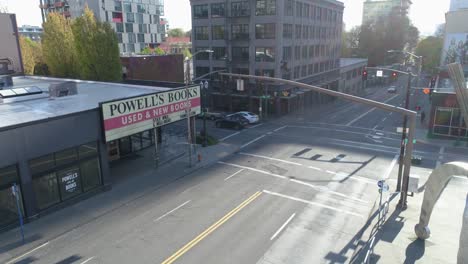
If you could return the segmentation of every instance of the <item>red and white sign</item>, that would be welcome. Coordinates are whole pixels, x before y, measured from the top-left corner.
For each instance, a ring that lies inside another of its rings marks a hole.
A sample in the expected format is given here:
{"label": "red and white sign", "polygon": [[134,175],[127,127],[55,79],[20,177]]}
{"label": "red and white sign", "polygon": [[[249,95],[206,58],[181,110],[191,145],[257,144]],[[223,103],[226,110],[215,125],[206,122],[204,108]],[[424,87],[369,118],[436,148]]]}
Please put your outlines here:
{"label": "red and white sign", "polygon": [[[105,136],[107,142],[147,130],[152,129],[154,125],[159,126],[178,121],[187,117],[185,112],[190,109],[190,116],[194,116],[200,114],[201,110],[200,86],[194,86],[186,89],[185,88],[135,97],[114,101],[102,103],[101,106]],[[187,100],[187,89],[189,97]]]}

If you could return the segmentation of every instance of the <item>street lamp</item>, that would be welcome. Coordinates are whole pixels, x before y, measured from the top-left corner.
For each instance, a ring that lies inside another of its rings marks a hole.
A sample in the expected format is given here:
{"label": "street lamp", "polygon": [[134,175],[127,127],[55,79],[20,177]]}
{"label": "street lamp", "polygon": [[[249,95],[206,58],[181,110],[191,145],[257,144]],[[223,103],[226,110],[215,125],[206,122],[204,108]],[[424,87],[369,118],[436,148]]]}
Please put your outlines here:
{"label": "street lamp", "polygon": [[186,107],[187,123],[188,134],[187,137],[188,145],[189,163],[189,167],[193,166],[192,165],[192,134],[190,118],[190,112],[191,110],[189,106],[189,91],[188,89],[191,82],[190,65],[190,63],[197,54],[204,53],[212,53],[215,51],[211,50],[207,49],[208,50],[200,50],[194,53],[190,58],[188,57],[185,58],[186,66],[186,71],[185,86],[187,97],[186,96],[186,101],[187,109]]}

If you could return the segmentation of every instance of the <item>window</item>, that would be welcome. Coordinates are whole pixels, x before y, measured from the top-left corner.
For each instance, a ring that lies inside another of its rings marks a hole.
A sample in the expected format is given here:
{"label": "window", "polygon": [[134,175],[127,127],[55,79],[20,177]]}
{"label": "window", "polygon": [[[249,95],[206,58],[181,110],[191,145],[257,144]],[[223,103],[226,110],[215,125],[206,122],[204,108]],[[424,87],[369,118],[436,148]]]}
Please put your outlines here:
{"label": "window", "polygon": [[274,39],[275,37],[275,24],[271,23],[269,24],[256,24],[256,38],[259,39]]}
{"label": "window", "polygon": [[126,22],[129,22],[133,23],[135,22],[135,18],[133,13],[127,13],[126,16],[127,20],[126,18]]}
{"label": "window", "polygon": [[276,0],[256,0],[256,14],[257,16],[270,15],[275,15],[276,13]]}
{"label": "window", "polygon": [[225,31],[224,26],[216,25],[212,27],[212,39],[217,40],[226,38],[225,37]]}
{"label": "window", "polygon": [[312,46],[309,46],[309,58],[313,58],[314,56],[314,46],[310,45]]}
{"label": "window", "polygon": [[316,7],[313,5],[311,5],[311,17],[314,21],[316,18]]}
{"label": "window", "polygon": [[286,61],[291,59],[292,57],[292,47],[283,47],[283,60]]}
{"label": "window", "polygon": [[142,33],[138,34],[137,35],[137,41],[140,43],[145,43],[145,41],[144,34],[140,34]]}
{"label": "window", "polygon": [[122,23],[123,21],[122,13],[112,12],[112,22],[117,23]]}
{"label": "window", "polygon": [[302,30],[303,34],[303,39],[308,39],[308,36],[309,30],[308,26],[304,25]]}
{"label": "window", "polygon": [[124,12],[132,12],[132,8],[131,3],[123,3],[124,8]]}
{"label": "window", "polygon": [[300,48],[299,46],[295,46],[294,48],[294,52],[295,60],[300,60]]}
{"label": "window", "polygon": [[45,209],[62,201],[69,199],[94,188],[101,184],[97,145],[96,141],[80,146],[63,150],[58,152],[34,159],[29,161],[30,170],[33,178],[33,187],[36,197],[37,205],[39,209]]}
{"label": "window", "polygon": [[[200,53],[196,55],[196,60],[209,60],[209,53],[205,52],[200,52]],[[201,50],[208,50],[208,47],[197,47],[196,50],[197,52]]]}
{"label": "window", "polygon": [[22,202],[20,182],[18,175],[17,168],[14,164],[13,166],[11,166],[0,168],[0,227],[2,227],[12,223],[18,221],[18,215],[15,198],[12,195],[11,191],[11,187],[15,182],[18,188],[19,194],[20,208],[22,208]]}
{"label": "window", "polygon": [[315,45],[315,57],[316,57],[320,56],[320,45]]}
{"label": "window", "polygon": [[319,65],[320,64],[316,63],[314,65],[314,73],[318,73],[319,71]]}
{"label": "window", "polygon": [[143,14],[136,14],[136,23],[141,24],[143,23]]}
{"label": "window", "polygon": [[258,69],[255,71],[255,75],[259,76],[274,77],[274,70],[268,69]]}
{"label": "window", "polygon": [[321,12],[322,12],[320,7],[316,7],[316,20],[319,20],[320,22],[321,18]]}
{"label": "window", "polygon": [[291,16],[295,15],[293,13],[293,0],[285,0],[285,15],[287,16]]}
{"label": "window", "polygon": [[309,4],[305,4],[304,2],[303,9],[304,12],[303,13],[304,17],[308,18],[310,15],[310,8]]}
{"label": "window", "polygon": [[223,3],[218,3],[214,4],[211,4],[211,17],[215,17],[213,18],[220,17],[224,17],[225,15],[225,4]]}
{"label": "window", "polygon": [[231,16],[235,17],[246,16],[250,16],[249,3],[248,1],[241,1],[239,2],[235,2],[231,3]]}
{"label": "window", "polygon": [[116,23],[116,31],[119,32],[124,32],[123,28],[123,24],[121,23]]}
{"label": "window", "polygon": [[301,30],[302,32],[302,26],[300,25],[296,25],[295,28],[295,35],[296,39],[300,39],[302,35]]}
{"label": "window", "polygon": [[139,4],[137,4],[137,12],[140,13],[146,13],[146,9],[145,5]]}
{"label": "window", "polygon": [[194,28],[195,32],[195,40],[207,40],[209,39],[208,28],[207,26],[199,26]]}
{"label": "window", "polygon": [[283,27],[283,38],[292,39],[293,35],[293,25],[291,24],[284,24]]}
{"label": "window", "polygon": [[128,36],[128,42],[131,43],[135,43],[136,41],[136,35],[133,33],[129,33]]}
{"label": "window", "polygon": [[303,77],[307,76],[307,65],[303,65],[301,68],[301,76]]}
{"label": "window", "polygon": [[226,48],[224,47],[214,47],[212,48],[214,52],[213,52],[212,56],[214,60],[225,60],[227,55],[226,52]]}
{"label": "window", "polygon": [[268,47],[257,47],[256,50],[256,61],[270,62],[274,62],[275,60],[275,55],[274,48]]}
{"label": "window", "polygon": [[296,2],[296,15],[297,17],[301,17],[302,15],[302,3],[300,2]]}
{"label": "window", "polygon": [[293,76],[295,76],[292,78],[297,79],[300,77],[300,66],[295,66],[294,68],[294,72]]}
{"label": "window", "polygon": [[313,73],[314,68],[313,64],[309,64],[308,67],[308,72],[307,70],[308,74],[308,75],[312,75]]}
{"label": "window", "polygon": [[231,27],[232,39],[249,39],[249,25],[247,24],[233,24]]}
{"label": "window", "polygon": [[193,8],[193,16],[195,19],[199,19],[208,18],[208,4],[205,4],[201,5],[194,5]]}
{"label": "window", "polygon": [[138,27],[139,27],[139,31],[137,32],[144,33],[148,33],[147,29],[147,25],[145,24],[139,24]]}
{"label": "window", "polygon": [[198,77],[208,74],[210,72],[210,68],[208,67],[197,67],[195,68],[196,76]]}
{"label": "window", "polygon": [[233,60],[248,61],[249,59],[249,47],[232,47],[232,56]]}
{"label": "window", "polygon": [[118,43],[122,43],[123,42],[122,35],[121,33],[117,33],[116,36],[117,34]]}
{"label": "window", "polygon": [[308,48],[307,46],[303,46],[302,49],[302,59],[307,59],[308,57]]}
{"label": "window", "polygon": [[114,1],[114,10],[117,11],[122,11],[122,3],[119,1]]}

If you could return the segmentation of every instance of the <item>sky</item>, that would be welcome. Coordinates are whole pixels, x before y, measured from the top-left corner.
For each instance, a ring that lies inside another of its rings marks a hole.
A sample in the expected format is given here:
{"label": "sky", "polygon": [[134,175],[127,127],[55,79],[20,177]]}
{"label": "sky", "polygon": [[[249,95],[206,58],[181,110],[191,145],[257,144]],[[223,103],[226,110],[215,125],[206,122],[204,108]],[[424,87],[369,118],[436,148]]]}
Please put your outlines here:
{"label": "sky", "polygon": [[[415,26],[419,29],[422,35],[431,35],[435,30],[438,25],[444,23],[445,19],[445,12],[448,12],[450,0],[413,0],[413,4],[410,11],[410,18]],[[19,25],[41,25],[41,18],[39,6],[39,0],[0,0],[0,7],[7,6],[9,13],[17,13],[17,20]],[[190,4],[189,0],[165,0],[165,16],[169,21],[170,28],[182,28],[185,30],[191,29],[191,21]],[[362,20],[362,8],[364,0],[340,0],[345,4],[344,19],[347,30],[354,26],[360,25]]]}

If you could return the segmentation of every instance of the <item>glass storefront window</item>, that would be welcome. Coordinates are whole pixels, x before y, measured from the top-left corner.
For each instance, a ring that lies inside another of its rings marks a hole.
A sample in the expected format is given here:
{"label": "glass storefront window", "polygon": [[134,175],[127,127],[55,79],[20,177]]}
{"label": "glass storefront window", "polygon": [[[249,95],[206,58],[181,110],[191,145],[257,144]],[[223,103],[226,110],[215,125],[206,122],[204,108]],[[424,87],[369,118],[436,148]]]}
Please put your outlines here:
{"label": "glass storefront window", "polygon": [[138,133],[138,134],[131,135],[132,149],[133,152],[141,150],[141,134]]}
{"label": "glass storefront window", "polygon": [[58,189],[57,180],[55,172],[49,174],[45,174],[39,177],[33,179],[33,187],[36,197],[37,205],[39,209],[44,209],[53,205],[60,202],[60,195]]}
{"label": "glass storefront window", "polygon": [[72,148],[68,149],[58,152],[55,153],[55,158],[56,166],[66,165],[67,164],[74,162],[77,160],[78,160],[78,155],[76,149],[77,148]]}
{"label": "glass storefront window", "polygon": [[21,190],[16,166],[7,166],[9,167],[0,168],[0,227],[13,223],[18,220],[18,213],[15,196],[12,195],[11,186],[16,183],[19,196],[20,208],[23,211]]}
{"label": "glass storefront window", "polygon": [[94,188],[100,185],[101,184],[101,180],[99,166],[99,160],[96,158],[81,163],[80,168],[82,184],[83,188],[85,192]]}
{"label": "glass storefront window", "polygon": [[35,159],[30,161],[30,164],[31,174],[37,174],[43,172],[48,171],[54,168],[55,167],[55,163],[53,154],[49,154],[51,155],[46,155]]}
{"label": "glass storefront window", "polygon": [[95,142],[91,142],[93,143],[84,144],[79,147],[79,158],[82,159],[87,157],[96,156],[98,153],[97,147],[97,143]]}

